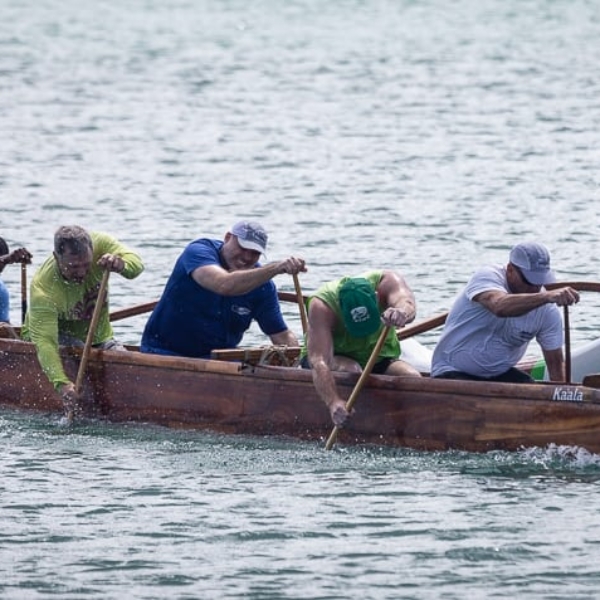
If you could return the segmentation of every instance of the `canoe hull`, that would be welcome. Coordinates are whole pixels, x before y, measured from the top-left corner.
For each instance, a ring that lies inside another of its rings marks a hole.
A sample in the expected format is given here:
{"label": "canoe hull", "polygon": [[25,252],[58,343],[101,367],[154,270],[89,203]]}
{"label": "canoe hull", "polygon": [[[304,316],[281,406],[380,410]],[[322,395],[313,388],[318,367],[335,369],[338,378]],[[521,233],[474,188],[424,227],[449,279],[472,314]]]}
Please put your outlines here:
{"label": "canoe hull", "polygon": [[[371,444],[429,450],[457,449],[470,451],[509,450],[553,444],[583,447],[592,452],[600,452],[600,391],[580,385],[535,384],[531,385],[371,376],[357,400],[354,414],[348,426],[338,436],[339,444]],[[117,422],[135,421],[237,434],[289,436],[307,440],[325,440],[332,429],[328,411],[316,394],[309,371],[286,367],[252,366],[222,361],[166,357],[129,352],[104,352],[93,350],[90,356],[84,387],[83,411],[87,415]],[[58,414],[62,413],[61,401],[41,371],[33,345],[20,341],[1,339],[0,344],[0,404]],[[339,373],[335,376],[342,395],[348,398],[357,380],[357,375]],[[63,354],[66,371],[75,379],[81,353],[71,349]]]}

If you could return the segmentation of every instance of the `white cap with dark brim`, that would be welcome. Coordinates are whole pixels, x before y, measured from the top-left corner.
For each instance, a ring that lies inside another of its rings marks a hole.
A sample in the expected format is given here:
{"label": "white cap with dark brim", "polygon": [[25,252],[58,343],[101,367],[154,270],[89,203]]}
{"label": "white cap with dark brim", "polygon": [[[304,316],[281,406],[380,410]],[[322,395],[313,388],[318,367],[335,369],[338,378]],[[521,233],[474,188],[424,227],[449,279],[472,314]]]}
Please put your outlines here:
{"label": "white cap with dark brim", "polygon": [[544,245],[533,242],[526,242],[518,244],[511,249],[509,261],[521,270],[526,280],[532,284],[541,286],[556,282],[555,274],[550,267],[550,256],[548,250]]}
{"label": "white cap with dark brim", "polygon": [[264,228],[259,223],[251,221],[240,221],[233,226],[231,233],[236,236],[239,244],[242,248],[256,251],[265,254],[267,245],[268,236]]}

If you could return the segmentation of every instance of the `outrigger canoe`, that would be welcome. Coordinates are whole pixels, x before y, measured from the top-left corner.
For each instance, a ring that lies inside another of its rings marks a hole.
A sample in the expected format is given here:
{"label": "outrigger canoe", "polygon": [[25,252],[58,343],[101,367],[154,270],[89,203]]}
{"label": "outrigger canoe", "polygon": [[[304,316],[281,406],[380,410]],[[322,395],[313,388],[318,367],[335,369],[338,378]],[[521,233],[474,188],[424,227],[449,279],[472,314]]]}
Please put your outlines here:
{"label": "outrigger canoe", "polygon": [[[215,359],[197,359],[143,354],[131,346],[129,352],[91,350],[84,385],[83,415],[115,422],[135,421],[233,434],[268,436],[289,436],[304,440],[324,441],[331,432],[332,426],[327,408],[315,392],[310,371],[286,363],[297,356],[298,349],[244,349],[215,352]],[[364,444],[431,450],[455,449],[479,452],[559,445],[582,447],[593,453],[600,453],[600,390],[596,387],[599,377],[590,373],[581,383],[559,383],[515,384],[369,375],[357,398],[352,419],[338,434],[338,445]],[[62,402],[40,369],[33,344],[16,339],[0,339],[0,405],[58,414],[63,412]],[[75,379],[82,353],[78,349],[64,348],[62,354],[67,373]],[[356,374],[334,373],[342,396],[350,396],[359,378]],[[426,329],[417,325],[402,330],[404,337]]]}

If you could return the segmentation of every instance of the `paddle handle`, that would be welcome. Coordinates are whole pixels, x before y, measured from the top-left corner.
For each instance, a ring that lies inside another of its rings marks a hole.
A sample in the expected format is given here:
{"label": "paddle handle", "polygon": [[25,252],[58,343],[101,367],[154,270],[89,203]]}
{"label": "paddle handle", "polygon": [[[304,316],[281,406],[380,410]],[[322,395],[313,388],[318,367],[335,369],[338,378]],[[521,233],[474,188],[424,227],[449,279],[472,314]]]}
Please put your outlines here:
{"label": "paddle handle", "polygon": [[[346,409],[349,413],[354,405],[360,392],[371,372],[376,362],[384,342],[391,327],[385,326],[381,332],[374,348],[349,398],[346,403]],[[325,446],[326,450],[330,450],[334,444],[340,428],[336,425],[331,432]]]}
{"label": "paddle handle", "polygon": [[110,271],[105,269],[103,275],[88,332],[78,371],[75,387],[76,394],[80,396],[83,386],[83,381],[90,353],[93,343],[103,304],[105,299]]}

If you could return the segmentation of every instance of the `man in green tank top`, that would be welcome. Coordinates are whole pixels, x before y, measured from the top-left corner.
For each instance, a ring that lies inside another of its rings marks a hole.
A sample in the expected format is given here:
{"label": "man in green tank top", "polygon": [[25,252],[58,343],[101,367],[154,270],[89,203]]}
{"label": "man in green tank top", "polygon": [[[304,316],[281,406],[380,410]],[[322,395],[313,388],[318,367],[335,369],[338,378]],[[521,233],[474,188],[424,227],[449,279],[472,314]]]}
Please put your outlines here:
{"label": "man in green tank top", "polygon": [[361,372],[368,361],[384,326],[391,327],[380,352],[372,372],[380,374],[406,376],[421,376],[418,371],[400,358],[400,346],[395,329],[413,321],[416,315],[416,303],[414,295],[403,276],[392,270],[371,270],[357,277],[347,277],[324,284],[308,301],[308,328],[301,354],[301,363],[304,368],[312,368],[313,380],[317,392],[329,409],[333,423],[337,426],[342,426],[349,416],[345,401],[339,395],[332,371]]}

